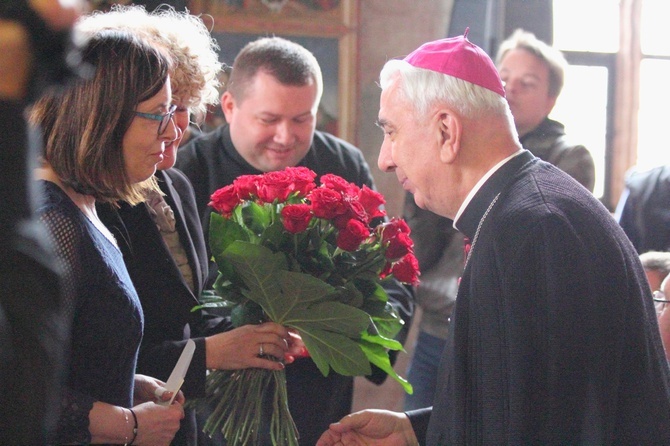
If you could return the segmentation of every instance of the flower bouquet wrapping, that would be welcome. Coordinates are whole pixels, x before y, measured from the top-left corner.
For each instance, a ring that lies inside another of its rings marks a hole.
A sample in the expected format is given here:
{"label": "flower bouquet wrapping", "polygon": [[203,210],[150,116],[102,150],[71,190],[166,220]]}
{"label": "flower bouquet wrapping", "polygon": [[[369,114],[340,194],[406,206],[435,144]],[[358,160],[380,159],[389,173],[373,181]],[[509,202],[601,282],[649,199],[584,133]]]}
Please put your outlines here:
{"label": "flower bouquet wrapping", "polygon": [[[407,392],[411,393],[411,385],[394,371],[389,359],[388,350],[402,350],[402,345],[393,339],[404,323],[390,304],[382,284],[393,277],[404,283],[417,284],[419,273],[408,226],[399,218],[384,223],[383,196],[366,186],[359,187],[331,174],[322,176],[320,187],[315,184],[316,173],[306,168],[296,167],[260,175],[244,175],[212,194],[210,204],[218,213],[212,213],[209,236],[211,252],[219,268],[219,276],[214,286],[217,295],[203,300],[201,307],[232,305],[231,319],[235,326],[273,321],[299,332],[312,359],[325,377],[332,371],[347,376],[369,375],[373,364],[398,381]],[[203,430],[210,435],[220,430],[229,444],[257,444],[263,415],[271,412],[271,419],[262,421],[268,425],[273,444],[297,445],[298,434],[288,409],[285,372],[261,369],[214,370],[207,377],[205,403],[215,407]]]}

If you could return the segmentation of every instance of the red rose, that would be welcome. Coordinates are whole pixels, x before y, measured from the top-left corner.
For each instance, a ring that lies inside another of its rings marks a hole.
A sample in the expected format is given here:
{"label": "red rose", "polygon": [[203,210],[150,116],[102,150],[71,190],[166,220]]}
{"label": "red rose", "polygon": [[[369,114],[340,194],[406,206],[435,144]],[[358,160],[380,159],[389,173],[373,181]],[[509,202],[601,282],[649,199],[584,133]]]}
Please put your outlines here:
{"label": "red rose", "polygon": [[382,234],[382,239],[384,243],[389,243],[391,239],[395,238],[401,233],[410,234],[410,229],[406,222],[402,219],[394,218],[387,223],[383,224],[381,228]]}
{"label": "red rose", "polygon": [[233,184],[240,199],[241,200],[249,200],[254,196],[258,195],[257,189],[261,176],[259,175],[241,175],[234,180]]}
{"label": "red rose", "polygon": [[333,190],[322,187],[320,187],[311,191],[310,195],[308,197],[312,205],[312,212],[317,218],[330,219],[342,214],[346,211],[346,206],[343,201],[343,195]]}
{"label": "red rose", "polygon": [[258,196],[260,200],[267,203],[271,203],[277,200],[280,202],[284,202],[294,189],[292,176],[288,171],[284,170],[282,171],[276,171],[265,173],[261,178],[258,185]]}
{"label": "red rose", "polygon": [[337,246],[341,249],[347,251],[353,251],[357,250],[362,242],[368,238],[370,234],[369,229],[365,224],[355,219],[350,219],[344,228],[339,231],[336,242]]}
{"label": "red rose", "polygon": [[321,177],[321,184],[327,188],[337,191],[344,195],[357,196],[360,190],[356,184],[350,183],[343,178],[339,176],[332,174],[326,174]]}
{"label": "red rose", "polygon": [[405,233],[399,233],[398,235],[390,240],[388,245],[385,251],[385,255],[386,259],[393,261],[399,259],[412,252],[413,242],[409,235]]}
{"label": "red rose", "polygon": [[393,264],[392,271],[393,276],[400,281],[412,285],[419,285],[419,266],[418,261],[414,255],[410,253],[399,261]]}
{"label": "red rose", "polygon": [[294,185],[294,190],[300,193],[303,197],[308,195],[310,191],[316,187],[316,185],[314,181],[316,177],[316,173],[313,171],[305,167],[295,167],[291,168],[286,168],[292,176]]}
{"label": "red rose", "polygon": [[359,200],[368,215],[368,222],[375,218],[386,216],[386,212],[379,207],[386,203],[383,196],[377,192],[364,185],[358,195]]}
{"label": "red rose", "polygon": [[211,196],[211,200],[208,205],[215,209],[218,212],[225,216],[230,216],[235,207],[241,202],[235,190],[234,185],[228,185],[214,192]]}
{"label": "red rose", "polygon": [[293,204],[291,205],[287,205],[282,208],[281,212],[283,219],[283,224],[287,231],[294,234],[302,232],[306,230],[312,218],[311,207],[306,204]]}
{"label": "red rose", "polygon": [[368,216],[363,206],[359,201],[350,199],[352,197],[343,197],[343,213],[333,218],[333,222],[336,228],[340,229],[346,226],[346,225],[350,219],[355,219],[362,222],[368,226]]}

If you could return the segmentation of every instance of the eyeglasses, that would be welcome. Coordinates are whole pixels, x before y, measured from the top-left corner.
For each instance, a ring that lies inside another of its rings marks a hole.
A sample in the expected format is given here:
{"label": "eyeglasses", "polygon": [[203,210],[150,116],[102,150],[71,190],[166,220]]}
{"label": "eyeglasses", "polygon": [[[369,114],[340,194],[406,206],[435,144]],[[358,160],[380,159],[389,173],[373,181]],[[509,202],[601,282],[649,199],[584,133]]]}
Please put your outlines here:
{"label": "eyeglasses", "polygon": [[168,108],[167,113],[163,114],[154,114],[146,113],[135,111],[135,115],[148,119],[159,121],[159,124],[157,133],[159,136],[163,134],[167,128],[168,125],[172,119],[178,105],[174,104]]}
{"label": "eyeglasses", "polygon": [[655,302],[664,303],[670,303],[670,300],[667,300],[665,293],[661,290],[657,290],[653,292],[653,299]]}

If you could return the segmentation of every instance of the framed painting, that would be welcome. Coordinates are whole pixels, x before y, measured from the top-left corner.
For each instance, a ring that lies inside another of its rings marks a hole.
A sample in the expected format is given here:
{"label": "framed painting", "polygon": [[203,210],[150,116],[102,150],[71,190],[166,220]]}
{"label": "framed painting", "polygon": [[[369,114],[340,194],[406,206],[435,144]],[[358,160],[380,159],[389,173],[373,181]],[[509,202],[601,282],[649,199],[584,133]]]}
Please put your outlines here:
{"label": "framed painting", "polygon": [[357,96],[356,82],[357,64],[356,55],[358,10],[356,0],[190,0],[188,8],[194,15],[200,15],[210,27],[221,48],[220,55],[222,62],[231,65],[239,50],[248,42],[263,36],[280,36],[303,45],[315,55],[322,69],[324,80],[324,92],[319,112],[319,127],[355,143],[356,102]]}

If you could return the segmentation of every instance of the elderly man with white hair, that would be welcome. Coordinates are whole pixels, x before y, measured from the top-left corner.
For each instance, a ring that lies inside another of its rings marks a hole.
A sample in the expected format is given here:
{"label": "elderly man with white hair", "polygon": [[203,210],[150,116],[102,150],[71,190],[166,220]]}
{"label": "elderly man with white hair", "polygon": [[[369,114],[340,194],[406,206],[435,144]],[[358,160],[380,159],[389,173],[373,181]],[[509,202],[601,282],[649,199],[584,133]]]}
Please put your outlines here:
{"label": "elderly man with white hair", "polygon": [[386,411],[364,411],[347,416],[322,435],[318,446],[337,445],[558,444],[670,444],[670,373],[658,330],[652,297],[636,251],[606,209],[584,188],[559,169],[540,160],[521,148],[500,78],[490,58],[464,36],[426,43],[403,60],[389,60],[382,70],[379,123],[385,134],[378,161],[380,169],[394,173],[419,206],[454,220],[454,225],[471,240],[460,284],[433,406],[402,414]]}

